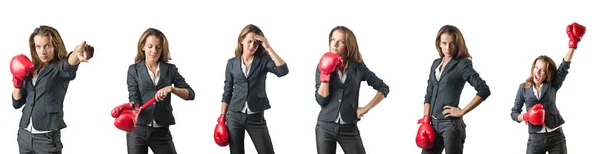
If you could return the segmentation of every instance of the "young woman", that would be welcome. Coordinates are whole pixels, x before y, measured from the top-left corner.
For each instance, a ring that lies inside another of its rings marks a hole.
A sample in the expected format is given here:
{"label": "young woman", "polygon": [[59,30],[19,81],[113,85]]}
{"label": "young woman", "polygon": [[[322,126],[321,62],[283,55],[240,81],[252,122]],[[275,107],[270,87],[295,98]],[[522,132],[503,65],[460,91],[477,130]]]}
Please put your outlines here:
{"label": "young woman", "polygon": [[[429,125],[434,128],[435,140],[430,143],[431,147],[423,148],[422,154],[441,154],[444,149],[446,154],[462,154],[463,150],[463,145],[466,139],[465,124],[462,118],[490,96],[490,90],[487,84],[474,69],[464,38],[461,32],[457,27],[450,25],[444,25],[437,33],[435,44],[440,58],[433,61],[430,71],[424,103],[424,118],[420,120],[422,125]],[[465,108],[459,108],[460,98],[466,81],[477,91],[476,95]]]}
{"label": "young woman", "polygon": [[245,131],[247,131],[259,154],[273,154],[274,150],[266,122],[264,116],[264,111],[271,108],[269,100],[266,93],[265,86],[267,73],[272,73],[279,77],[282,77],[288,74],[288,68],[286,63],[277,54],[271,47],[261,29],[253,24],[249,24],[243,28],[237,39],[237,47],[234,53],[236,56],[228,60],[225,71],[224,92],[222,96],[222,102],[221,113],[219,123],[226,123],[229,135],[229,145],[231,154],[241,154],[245,153],[244,146]]}
{"label": "young woman", "polygon": [[63,146],[61,140],[61,129],[68,127],[63,118],[63,108],[65,96],[70,82],[75,79],[79,64],[82,62],[86,62],[93,57],[94,48],[87,44],[85,41],[76,46],[73,52],[67,53],[63,40],[58,31],[52,27],[42,25],[34,30],[29,39],[30,55],[33,60],[32,62],[23,54],[15,56],[11,62],[11,72],[13,76],[14,89],[12,94],[13,100],[13,105],[16,110],[23,107],[22,115],[19,126],[18,135],[19,150],[21,154],[36,153],[40,154],[44,153],[62,153]]}
{"label": "young woman", "polygon": [[[321,107],[316,126],[316,136],[317,150],[318,154],[331,154],[336,153],[336,142],[340,144],[343,151],[348,154],[366,154],[365,149],[363,145],[357,123],[367,112],[383,100],[389,94],[389,88],[375,73],[371,72],[362,59],[354,33],[346,27],[342,26],[337,26],[330,31],[329,36],[329,51],[323,55],[316,70],[316,89],[315,93],[316,101]],[[378,92],[372,100],[364,107],[359,107],[358,101],[361,81],[365,81]]]}
{"label": "young woman", "polygon": [[[567,150],[565,136],[562,130],[562,126],[565,122],[556,106],[556,100],[557,92],[561,87],[568,73],[573,55],[578,45],[586,30],[585,27],[576,23],[567,26],[567,34],[570,39],[569,44],[569,49],[558,68],[552,59],[544,55],[537,57],[533,62],[530,74],[525,83],[520,84],[515,100],[514,106],[512,109],[511,117],[514,121],[519,122],[525,121],[528,126],[529,137],[527,145],[527,154],[543,154],[547,152],[551,154],[566,154]],[[527,113],[521,113],[524,105],[526,106]]]}
{"label": "young woman", "polygon": [[169,63],[170,57],[169,44],[165,35],[159,29],[149,28],[141,36],[138,43],[137,54],[135,58],[135,63],[129,66],[127,80],[130,103],[141,106],[149,100],[155,97],[157,102],[145,109],[140,111],[135,129],[132,133],[127,133],[127,145],[130,154],[148,154],[148,147],[155,153],[175,154],[176,150],[174,145],[169,127],[175,124],[175,119],[173,115],[173,108],[171,105],[171,92],[184,100],[194,100],[195,96],[194,91],[179,72],[176,65]]}

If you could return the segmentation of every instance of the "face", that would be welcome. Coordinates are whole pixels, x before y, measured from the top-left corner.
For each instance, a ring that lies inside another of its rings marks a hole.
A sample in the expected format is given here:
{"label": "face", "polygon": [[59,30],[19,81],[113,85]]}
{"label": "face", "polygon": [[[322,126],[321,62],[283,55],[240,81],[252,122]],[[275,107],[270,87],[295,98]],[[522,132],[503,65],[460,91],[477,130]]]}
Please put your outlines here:
{"label": "face", "polygon": [[49,36],[39,35],[35,35],[33,41],[34,39],[34,44],[37,55],[41,62],[45,64],[49,63],[54,57],[54,48],[50,40]]}
{"label": "face", "polygon": [[153,35],[151,35],[147,37],[144,45],[142,49],[144,51],[146,59],[146,61],[157,62],[162,52],[162,45],[161,40],[157,37]]}
{"label": "face", "polygon": [[337,30],[333,32],[333,33],[330,40],[330,52],[332,52],[341,56],[345,54],[346,50],[345,42],[346,34],[341,31]]}
{"label": "face", "polygon": [[451,35],[447,33],[443,33],[440,37],[440,43],[439,45],[441,49],[443,54],[447,57],[451,57],[456,51],[455,52],[456,48],[455,38]]}
{"label": "face", "polygon": [[533,79],[534,83],[539,84],[543,83],[543,81],[545,81],[547,77],[547,69],[548,63],[544,62],[544,61],[540,59],[538,60],[537,60],[532,71],[533,75]]}
{"label": "face", "polygon": [[261,43],[261,42],[255,39],[255,37],[257,34],[253,32],[250,32],[246,34],[246,35],[243,39],[241,43],[243,47],[243,52],[244,54],[248,54],[253,55],[256,51]]}

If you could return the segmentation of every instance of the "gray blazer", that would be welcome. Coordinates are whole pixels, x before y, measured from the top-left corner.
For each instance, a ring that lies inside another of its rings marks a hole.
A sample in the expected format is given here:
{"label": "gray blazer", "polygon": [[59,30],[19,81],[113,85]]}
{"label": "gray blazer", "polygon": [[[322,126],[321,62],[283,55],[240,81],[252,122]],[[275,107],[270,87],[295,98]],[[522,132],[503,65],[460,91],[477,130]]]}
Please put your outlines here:
{"label": "gray blazer", "polygon": [[446,119],[442,113],[444,106],[448,106],[459,107],[461,93],[462,93],[465,83],[468,82],[477,91],[476,95],[480,96],[485,101],[491,94],[489,87],[486,83],[473,68],[471,60],[466,58],[460,59],[452,58],[446,65],[441,73],[440,80],[438,81],[435,75],[435,71],[443,60],[439,58],[434,60],[430,69],[430,73],[428,81],[427,90],[424,103],[430,103],[430,115],[438,119]]}
{"label": "gray blazer", "polygon": [[30,122],[30,118],[31,116],[33,128],[40,131],[52,131],[66,128],[67,126],[63,118],[63,103],[70,81],[75,79],[79,64],[73,66],[68,63],[68,58],[62,60],[55,63],[50,63],[41,71],[39,73],[35,86],[32,83],[32,75],[28,76],[24,82],[22,89],[22,98],[18,100],[12,99],[14,108],[17,109],[23,107],[19,127],[24,130]]}
{"label": "gray blazer", "polygon": [[[568,69],[570,68],[570,63],[563,60],[559,67],[558,66],[557,72],[553,75],[554,79],[552,81],[543,83],[541,92],[539,100],[534,94],[533,91],[533,86],[528,88],[524,88],[524,83],[520,84],[517,93],[511,115],[512,120],[519,122],[517,117],[521,114],[523,105],[527,106],[526,107],[526,112],[531,107],[536,104],[540,104],[541,103],[545,110],[545,120],[544,124],[549,128],[555,128],[565,123],[565,122],[556,106],[556,93],[561,87],[568,73]],[[535,126],[530,124],[528,127],[528,132],[533,133],[541,131],[542,126]]]}
{"label": "gray blazer", "polygon": [[[141,106],[154,97],[157,91],[164,87],[173,85],[174,87],[187,89],[189,92],[189,97],[183,100],[195,100],[195,92],[180,74],[176,65],[167,63],[160,62],[159,70],[161,71],[158,83],[155,87],[144,61],[130,65],[128,70],[127,81],[130,102],[135,102]],[[137,124],[140,125],[145,125],[150,123],[154,119],[156,123],[162,126],[173,125],[175,124],[175,119],[173,115],[173,109],[171,105],[171,93],[168,93],[166,97],[161,101],[157,102],[141,111],[138,117]]]}
{"label": "gray blazer", "polygon": [[348,66],[346,80],[342,83],[337,72],[331,72],[329,86],[329,97],[323,97],[317,92],[320,87],[320,71],[317,65],[315,77],[316,85],[315,95],[316,101],[321,107],[318,117],[318,121],[331,122],[335,122],[339,112],[344,122],[355,123],[359,121],[357,117],[356,112],[359,106],[359,100],[360,84],[364,81],[375,90],[383,93],[385,98],[389,93],[389,88],[387,84],[371,71],[368,68],[363,62],[359,64],[353,61],[347,61]]}
{"label": "gray blazer", "polygon": [[269,55],[263,55],[261,56],[255,56],[253,60],[247,77],[243,74],[241,56],[236,56],[228,60],[225,72],[224,91],[222,95],[222,102],[228,103],[228,111],[232,111],[241,112],[247,100],[249,109],[253,112],[260,112],[271,108],[269,100],[266,93],[266,86],[265,88],[267,73],[271,72],[278,77],[283,77],[289,73],[287,63],[281,66],[276,66],[274,62]]}

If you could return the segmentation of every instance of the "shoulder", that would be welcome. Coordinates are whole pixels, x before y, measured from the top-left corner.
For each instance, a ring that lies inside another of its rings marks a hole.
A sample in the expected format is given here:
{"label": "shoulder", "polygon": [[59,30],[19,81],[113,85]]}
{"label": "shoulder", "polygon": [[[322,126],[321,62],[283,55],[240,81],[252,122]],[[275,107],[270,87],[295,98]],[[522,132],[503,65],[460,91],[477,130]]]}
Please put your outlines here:
{"label": "shoulder", "polygon": [[140,65],[141,62],[137,62],[139,63],[130,64],[129,66],[129,70],[135,69],[138,65]]}
{"label": "shoulder", "polygon": [[229,58],[227,62],[228,63],[230,63],[234,62],[237,58],[241,58],[239,56],[235,56],[230,58]]}
{"label": "shoulder", "polygon": [[472,60],[467,58],[460,58],[462,59],[457,59],[457,60],[459,64],[468,65],[472,65]]}
{"label": "shoulder", "polygon": [[272,60],[271,56],[266,54],[262,54],[264,55],[261,55],[257,58],[260,58],[262,60]]}

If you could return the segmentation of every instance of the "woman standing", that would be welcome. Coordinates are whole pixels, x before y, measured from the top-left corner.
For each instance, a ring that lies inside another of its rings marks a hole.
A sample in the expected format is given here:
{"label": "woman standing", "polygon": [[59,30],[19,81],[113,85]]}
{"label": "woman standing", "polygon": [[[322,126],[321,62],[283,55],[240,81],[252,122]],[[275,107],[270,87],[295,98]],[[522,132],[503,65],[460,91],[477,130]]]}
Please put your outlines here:
{"label": "woman standing", "polygon": [[177,154],[169,127],[175,124],[175,119],[173,115],[173,108],[171,105],[171,92],[184,100],[194,100],[195,96],[194,91],[179,72],[175,64],[169,63],[170,57],[169,43],[166,37],[160,30],[153,28],[149,28],[141,36],[138,43],[137,54],[135,58],[135,63],[129,66],[127,80],[129,95],[129,100],[131,104],[137,104],[141,106],[149,100],[155,97],[158,102],[140,111],[134,132],[127,133],[127,144],[129,153],[138,154],[148,154],[148,146],[154,153],[161,154]]}
{"label": "woman standing", "polygon": [[[315,93],[316,101],[321,107],[316,127],[316,136],[317,150],[318,154],[333,154],[336,150],[337,142],[341,145],[342,150],[347,154],[366,154],[357,123],[367,112],[381,102],[389,94],[389,88],[375,73],[371,72],[362,59],[354,33],[346,27],[342,26],[337,26],[330,31],[329,38],[329,51],[323,55],[316,70],[316,89]],[[369,85],[378,91],[374,98],[364,107],[359,107],[359,97],[360,85],[362,81],[366,81]]]}
{"label": "woman standing", "polygon": [[21,54],[14,57],[11,62],[10,66],[13,77],[14,89],[12,94],[13,100],[13,105],[15,109],[23,107],[18,133],[19,152],[22,154],[35,153],[62,153],[63,145],[61,139],[61,130],[67,127],[65,122],[63,109],[64,101],[70,82],[75,79],[79,64],[82,62],[86,62],[93,57],[94,48],[86,43],[85,41],[76,46],[73,52],[67,53],[63,40],[59,33],[55,28],[43,25],[35,29],[29,38],[30,55],[33,61]]}
{"label": "woman standing", "polygon": [[[450,25],[445,25],[438,31],[435,44],[439,54],[440,58],[433,61],[430,71],[424,103],[424,117],[418,122],[427,127],[421,127],[417,136],[417,145],[423,149],[422,154],[441,154],[444,149],[447,154],[463,154],[463,147],[466,137],[466,125],[462,118],[490,96],[490,90],[487,84],[474,69],[464,38],[461,32],[457,27]],[[476,95],[467,106],[462,109],[459,106],[461,94],[466,81],[477,91]],[[434,135],[435,140],[421,144],[424,138],[420,138],[420,136],[429,136]],[[432,127],[434,132],[427,133],[427,135],[423,135],[422,128]]]}
{"label": "woman standing", "polygon": [[[537,57],[533,62],[530,74],[525,83],[520,84],[515,100],[515,103],[511,113],[511,117],[514,121],[519,122],[525,121],[528,126],[529,137],[527,145],[527,154],[543,154],[547,152],[551,154],[566,154],[567,150],[565,136],[561,127],[565,123],[556,105],[556,100],[557,92],[561,87],[568,73],[573,55],[581,39],[586,31],[585,27],[577,23],[573,23],[567,26],[567,34],[570,39],[569,44],[569,49],[558,68],[552,59],[544,55]],[[524,105],[526,106],[527,113],[521,113]]]}
{"label": "woman standing", "polygon": [[[244,145],[245,131],[247,131],[259,154],[274,154],[274,150],[264,115],[264,111],[271,108],[269,100],[266,93],[266,81],[267,73],[272,73],[279,77],[287,75],[289,70],[286,63],[277,54],[271,47],[261,29],[253,24],[249,24],[243,28],[238,37],[237,44],[235,51],[235,57],[228,60],[225,71],[224,92],[222,96],[221,116],[217,119],[220,125],[226,124],[228,132],[228,140],[231,154],[241,154],[245,153]],[[226,138],[221,134],[214,135]]]}

